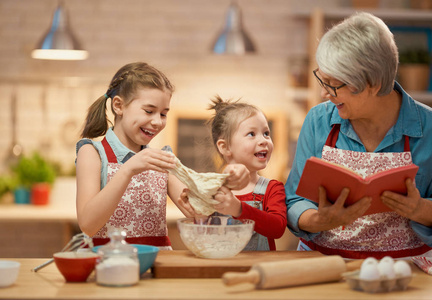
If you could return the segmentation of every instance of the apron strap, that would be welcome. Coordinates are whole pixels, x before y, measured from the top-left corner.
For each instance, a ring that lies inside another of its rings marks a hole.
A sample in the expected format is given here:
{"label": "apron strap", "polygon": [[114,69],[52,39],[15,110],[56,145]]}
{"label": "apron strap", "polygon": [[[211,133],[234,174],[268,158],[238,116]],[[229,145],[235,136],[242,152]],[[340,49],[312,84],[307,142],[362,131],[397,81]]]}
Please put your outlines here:
{"label": "apron strap", "polygon": [[257,196],[262,196],[258,198],[262,200],[264,196],[268,185],[270,181],[270,179],[260,176],[258,181],[254,188],[253,193],[252,191],[253,199],[253,206],[255,207],[259,207],[255,205],[259,205],[254,201],[260,201],[256,199]]}
{"label": "apron strap", "polygon": [[336,141],[337,141],[340,129],[340,124],[334,124],[327,138],[325,145],[335,148],[336,148]]}
{"label": "apron strap", "polygon": [[253,193],[259,195],[265,195],[266,190],[268,185],[270,181],[269,179],[262,176],[260,176],[258,181],[254,188],[254,189]]}
{"label": "apron strap", "polygon": [[[336,141],[337,141],[340,130],[340,125],[342,124],[334,124],[327,138],[325,145],[328,146],[335,148],[336,148]],[[404,152],[410,152],[410,150],[409,137],[406,135],[404,135]]]}
{"label": "apron strap", "polygon": [[[253,201],[246,201],[247,204],[252,206],[260,210],[263,210],[263,199],[269,183],[270,179],[260,176],[258,181],[254,188],[252,193],[253,197]],[[246,246],[242,251],[269,251],[270,249],[269,238],[258,233],[255,230],[250,240]],[[260,200],[255,199],[258,195]]]}
{"label": "apron strap", "polygon": [[102,141],[102,144],[105,150],[107,157],[109,163],[118,163],[118,162],[117,158],[108,142],[107,141],[105,136]]}
{"label": "apron strap", "polygon": [[406,134],[404,137],[405,137],[404,148],[404,152],[410,152],[410,149],[409,138]]}

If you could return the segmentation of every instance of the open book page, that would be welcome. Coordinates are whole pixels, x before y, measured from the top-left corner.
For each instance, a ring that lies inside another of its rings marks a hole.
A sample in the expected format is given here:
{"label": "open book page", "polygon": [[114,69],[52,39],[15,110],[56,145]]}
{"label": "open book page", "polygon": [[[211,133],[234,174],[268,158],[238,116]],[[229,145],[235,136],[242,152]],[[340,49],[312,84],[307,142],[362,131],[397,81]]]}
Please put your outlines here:
{"label": "open book page", "polygon": [[369,214],[381,212],[390,211],[388,207],[384,205],[380,199],[380,195],[387,190],[402,194],[406,194],[406,189],[405,180],[408,178],[414,179],[419,167],[413,164],[399,167],[379,172],[365,178],[353,171],[343,166],[314,157],[310,157],[307,161],[296,192],[300,196],[306,198],[318,203],[319,201],[318,192],[319,186],[323,186],[327,192],[327,199],[332,202],[335,201],[344,187],[347,187],[351,190],[345,203],[348,206],[366,196],[372,196],[372,205],[365,214]]}
{"label": "open book page", "polygon": [[338,164],[334,162],[327,161],[323,159],[315,157],[312,157],[309,159],[314,160],[319,160],[326,164],[329,164],[339,168],[341,168],[346,171],[352,173],[353,177],[354,176],[358,175],[357,176],[365,178],[365,177],[353,170],[343,165],[339,164]]}

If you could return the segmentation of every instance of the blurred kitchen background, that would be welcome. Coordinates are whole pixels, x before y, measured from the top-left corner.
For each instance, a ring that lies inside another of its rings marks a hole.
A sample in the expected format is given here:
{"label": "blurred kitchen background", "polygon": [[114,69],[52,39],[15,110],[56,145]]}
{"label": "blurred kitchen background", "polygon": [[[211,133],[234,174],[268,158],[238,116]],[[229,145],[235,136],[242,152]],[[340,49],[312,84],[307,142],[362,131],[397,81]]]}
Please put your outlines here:
{"label": "blurred kitchen background", "polygon": [[[167,128],[152,142],[151,147],[161,148],[169,143],[185,165],[200,171],[212,170],[212,155],[206,139],[208,132],[203,124],[211,115],[206,108],[216,94],[228,99],[240,99],[261,107],[270,120],[275,149],[271,162],[262,175],[285,182],[294,155],[297,136],[308,109],[319,102],[319,87],[310,75],[315,66],[314,52],[318,39],[327,28],[358,10],[371,11],[392,26],[401,41],[400,49],[415,44],[431,53],[432,0],[370,0],[366,1],[344,0],[236,0],[122,0],[0,0],[0,177],[6,178],[12,173],[11,169],[19,159],[36,153],[55,168],[56,175],[48,204],[16,204],[13,190],[9,190],[0,180],[0,257],[46,257],[61,249],[73,234],[77,232],[75,205],[75,148],[86,112],[91,103],[104,93],[114,73],[124,64],[136,61],[144,61],[163,71],[177,87],[172,99]],[[68,20],[67,25],[89,57],[84,60],[48,60],[31,58],[32,52],[56,19],[52,16],[61,4],[61,22]],[[219,54],[214,52],[213,45],[228,21],[237,21],[249,36],[254,52]],[[169,205],[168,212],[170,232],[175,249],[184,249],[176,233],[175,220],[182,216],[173,205]],[[410,93],[418,100],[431,105],[430,79],[425,86],[411,88]],[[295,249],[296,239],[287,231],[284,238],[278,241],[278,250]],[[430,60],[425,68],[430,72]]]}

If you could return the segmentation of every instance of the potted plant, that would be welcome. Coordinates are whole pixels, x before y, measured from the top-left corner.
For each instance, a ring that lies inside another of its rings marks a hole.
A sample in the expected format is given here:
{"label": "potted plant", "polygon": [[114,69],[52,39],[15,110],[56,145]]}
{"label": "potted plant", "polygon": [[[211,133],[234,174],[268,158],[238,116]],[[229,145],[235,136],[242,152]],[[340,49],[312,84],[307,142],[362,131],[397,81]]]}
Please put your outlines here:
{"label": "potted plant", "polygon": [[0,202],[4,203],[7,196],[10,195],[14,188],[14,181],[12,177],[8,175],[4,175],[0,176]]}
{"label": "potted plant", "polygon": [[[17,198],[17,192],[21,191],[19,195],[25,195],[25,190],[30,191],[30,202],[37,205],[48,204],[51,186],[55,182],[56,174],[54,166],[41,156],[39,153],[35,152],[30,156],[22,156],[12,168],[12,170],[17,182],[17,186],[15,189],[15,195]],[[24,203],[23,201],[18,203]]]}
{"label": "potted plant", "polygon": [[406,51],[402,51],[399,56],[399,61],[398,80],[399,82],[405,90],[415,90],[419,91],[428,89],[430,76],[431,58],[431,54],[427,49],[407,49]]}

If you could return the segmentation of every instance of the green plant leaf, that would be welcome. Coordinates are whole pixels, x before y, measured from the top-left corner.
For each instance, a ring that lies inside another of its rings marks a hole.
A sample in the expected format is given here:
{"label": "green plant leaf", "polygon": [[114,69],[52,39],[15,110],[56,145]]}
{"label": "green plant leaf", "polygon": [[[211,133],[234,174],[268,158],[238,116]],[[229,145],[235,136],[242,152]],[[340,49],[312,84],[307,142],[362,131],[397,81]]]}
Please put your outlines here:
{"label": "green plant leaf", "polygon": [[431,53],[428,51],[424,49],[410,49],[399,53],[399,63],[402,64],[431,64],[432,60]]}
{"label": "green plant leaf", "polygon": [[50,184],[54,183],[56,176],[56,174],[54,166],[41,156],[38,152],[34,152],[32,156],[22,156],[19,160],[16,165],[11,168],[18,181],[18,184],[29,188],[35,183],[46,182]]}

